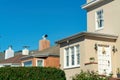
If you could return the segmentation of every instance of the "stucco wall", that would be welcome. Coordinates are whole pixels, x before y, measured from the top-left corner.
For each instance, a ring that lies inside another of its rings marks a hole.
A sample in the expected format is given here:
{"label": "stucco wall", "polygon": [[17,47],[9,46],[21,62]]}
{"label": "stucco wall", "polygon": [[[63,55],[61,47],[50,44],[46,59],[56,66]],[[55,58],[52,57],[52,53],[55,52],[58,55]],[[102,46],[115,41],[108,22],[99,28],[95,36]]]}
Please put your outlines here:
{"label": "stucco wall", "polygon": [[[118,60],[119,58],[117,58],[117,56],[120,56],[120,54],[118,55],[118,52],[113,53],[112,48],[114,45],[117,45],[115,44],[116,42],[109,42],[109,40],[108,41],[105,41],[104,40],[102,41],[102,40],[101,41],[98,41],[98,40],[91,40],[91,39],[87,39],[85,40],[85,47],[86,47],[85,54],[87,55],[85,57],[86,57],[86,61],[85,61],[87,63],[89,62],[89,58],[92,57],[92,56],[95,57],[95,62],[97,63],[98,62],[98,54],[97,54],[97,51],[94,48],[95,47],[95,44],[109,45],[111,47],[111,65],[112,65],[112,72],[113,72],[115,78],[116,77],[116,66],[117,66],[117,64],[119,64],[119,62],[115,60]],[[88,70],[94,70],[94,71],[98,71],[98,64],[90,64],[90,65],[87,65],[84,67],[84,71],[85,69],[88,69]],[[117,56],[116,55],[117,55]]]}
{"label": "stucco wall", "polygon": [[[66,76],[67,80],[71,80],[73,78],[70,78],[81,71],[81,67],[84,66],[82,64],[84,63],[84,59],[86,59],[82,56],[86,56],[84,54],[85,49],[84,45],[84,41],[80,41],[82,42],[77,42],[73,44],[73,43],[60,48],[60,66],[61,64],[60,68],[65,71]],[[64,49],[69,46],[69,47],[72,46],[78,45],[79,43],[80,47],[80,67],[74,68],[72,68],[68,69],[70,68],[66,69],[64,67]]]}
{"label": "stucco wall", "polygon": [[[120,62],[119,60],[120,56],[120,52],[119,54],[120,51],[115,51],[117,52],[113,53],[112,48],[114,46],[116,46],[118,48],[116,45],[117,44],[115,43],[120,44],[120,37],[118,41],[111,40],[107,39],[101,38],[100,39],[96,37],[92,37],[93,36],[89,37],[85,37],[87,38],[82,41],[70,44],[69,47],[72,46],[79,44],[80,46],[80,67],[74,68],[64,68],[64,49],[69,46],[67,46],[67,45],[63,47],[63,45],[60,49],[60,63],[61,67],[60,68],[65,71],[67,79],[67,80],[71,80],[72,79],[71,76],[73,76],[78,73],[82,70],[87,71],[87,70],[94,71],[92,70],[97,71],[98,71],[98,63],[97,65],[98,61],[98,55],[96,50],[95,49],[95,44],[104,45],[109,45],[111,48],[111,59],[112,63],[111,61],[112,67],[112,71],[114,75],[115,78],[116,76],[116,68],[119,67]],[[95,57],[95,63],[91,64],[86,64],[91,62],[90,61],[89,58],[91,57]]]}
{"label": "stucco wall", "polygon": [[[107,33],[105,34],[116,34],[116,35],[120,34],[120,30],[119,32],[120,28],[120,22],[119,24],[120,15],[120,9],[119,11],[120,5],[120,0],[106,0],[108,1],[103,1],[107,3],[102,3],[92,7],[89,9],[88,8],[87,15],[87,31],[90,32]],[[100,30],[96,30],[95,27],[96,23],[95,22],[95,12],[99,10],[100,10],[103,9],[104,15],[103,14],[104,18],[104,28]],[[112,2],[107,2],[110,1]]]}

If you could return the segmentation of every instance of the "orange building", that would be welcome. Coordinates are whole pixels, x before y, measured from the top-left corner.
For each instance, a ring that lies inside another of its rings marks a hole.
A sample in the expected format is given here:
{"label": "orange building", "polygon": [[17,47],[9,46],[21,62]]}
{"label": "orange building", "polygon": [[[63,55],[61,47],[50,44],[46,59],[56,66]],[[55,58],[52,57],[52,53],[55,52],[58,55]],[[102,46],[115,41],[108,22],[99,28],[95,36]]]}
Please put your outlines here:
{"label": "orange building", "polygon": [[59,50],[59,46],[58,45],[51,47],[50,46],[50,41],[46,39],[46,35],[47,36],[46,34],[44,37],[43,35],[43,39],[39,41],[39,49],[38,50],[30,51],[28,56],[25,56],[21,58],[21,62],[22,66],[35,66],[50,67],[54,67],[59,68],[59,55],[60,51]]}

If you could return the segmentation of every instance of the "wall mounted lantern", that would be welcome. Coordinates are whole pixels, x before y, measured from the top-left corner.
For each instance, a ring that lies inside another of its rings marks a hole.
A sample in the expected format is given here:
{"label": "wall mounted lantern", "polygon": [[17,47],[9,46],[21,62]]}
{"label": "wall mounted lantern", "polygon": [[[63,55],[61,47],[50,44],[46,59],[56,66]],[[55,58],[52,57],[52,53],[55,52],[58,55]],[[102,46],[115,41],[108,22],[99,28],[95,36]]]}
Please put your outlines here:
{"label": "wall mounted lantern", "polygon": [[95,42],[94,48],[97,52],[98,49],[97,44]]}
{"label": "wall mounted lantern", "polygon": [[114,45],[112,48],[113,53],[114,53],[118,50],[117,49]]}

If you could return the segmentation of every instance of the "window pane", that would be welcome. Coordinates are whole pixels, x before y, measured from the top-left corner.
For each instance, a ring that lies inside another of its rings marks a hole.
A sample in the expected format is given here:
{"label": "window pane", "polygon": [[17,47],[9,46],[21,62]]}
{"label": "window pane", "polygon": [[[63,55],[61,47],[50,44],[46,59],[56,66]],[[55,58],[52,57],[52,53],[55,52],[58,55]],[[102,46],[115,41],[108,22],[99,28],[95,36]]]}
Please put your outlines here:
{"label": "window pane", "polygon": [[43,65],[43,60],[37,60],[37,66],[38,66],[42,67]]}
{"label": "window pane", "polygon": [[103,17],[103,10],[100,10],[96,12],[97,16],[97,27],[99,28],[103,27],[104,22]]}
{"label": "window pane", "polygon": [[74,52],[74,47],[71,47],[71,53],[72,65],[76,64],[75,63],[75,59]]}
{"label": "window pane", "polygon": [[67,47],[66,52],[66,66],[69,66],[69,49]]}
{"label": "window pane", "polygon": [[80,50],[79,46],[80,45],[76,46],[76,50],[77,58],[77,64],[80,64]]}
{"label": "window pane", "polygon": [[24,62],[24,66],[27,67],[32,66],[32,61],[26,61],[28,62]]}

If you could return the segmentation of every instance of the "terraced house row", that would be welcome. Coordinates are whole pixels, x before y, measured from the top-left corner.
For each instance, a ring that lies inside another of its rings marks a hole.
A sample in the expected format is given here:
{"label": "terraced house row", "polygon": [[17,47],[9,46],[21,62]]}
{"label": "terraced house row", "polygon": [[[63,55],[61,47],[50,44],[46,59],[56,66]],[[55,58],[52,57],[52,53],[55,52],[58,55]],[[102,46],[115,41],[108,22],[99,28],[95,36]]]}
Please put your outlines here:
{"label": "terraced house row", "polygon": [[[26,49],[23,50],[20,55],[17,55],[13,57],[1,61],[0,65],[3,66],[7,66],[8,64],[12,66],[41,66],[48,67],[48,66],[52,67],[56,67],[61,69],[65,71],[66,76],[67,80],[71,80],[72,79],[71,76],[73,76],[78,73],[82,70],[86,71],[88,70],[99,71],[97,72],[101,75],[107,75],[107,76],[112,73],[115,78],[117,77],[117,71],[120,67],[120,21],[119,23],[120,15],[120,0],[87,0],[86,3],[81,6],[81,8],[86,10],[87,12],[87,31],[85,32],[81,32],[65,38],[60,40],[56,41],[56,46],[52,47],[49,46],[50,42],[44,37],[43,40],[40,41],[40,45],[43,47],[38,49],[40,50],[30,51],[29,51]],[[22,56],[18,58],[14,58],[20,56],[22,53]],[[14,62],[9,62],[10,60]],[[11,48],[8,49],[11,50]],[[20,59],[20,62],[19,60],[17,59]],[[7,55],[7,50],[6,53]]]}

